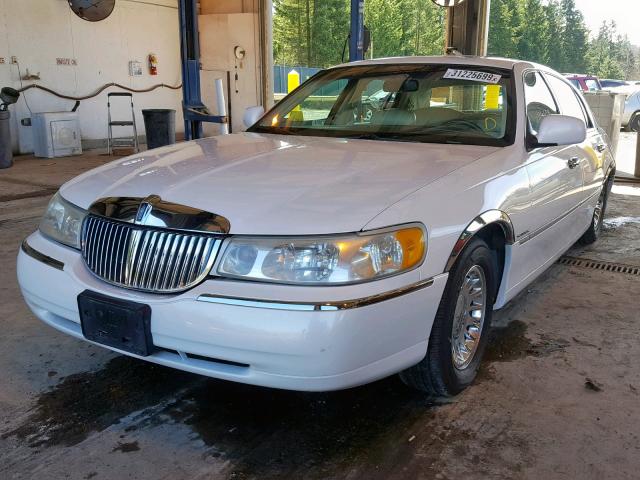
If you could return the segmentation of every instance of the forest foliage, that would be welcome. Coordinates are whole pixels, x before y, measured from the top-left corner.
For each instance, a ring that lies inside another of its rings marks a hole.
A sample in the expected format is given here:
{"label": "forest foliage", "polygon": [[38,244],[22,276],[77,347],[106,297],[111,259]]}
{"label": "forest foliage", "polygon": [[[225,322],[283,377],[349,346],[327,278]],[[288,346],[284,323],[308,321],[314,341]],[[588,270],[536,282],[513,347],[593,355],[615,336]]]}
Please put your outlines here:
{"label": "forest foliage", "polygon": [[515,58],[542,63],[562,72],[587,73],[604,78],[627,79],[635,79],[640,77],[639,50],[637,46],[632,45],[627,36],[619,34],[613,21],[603,21],[598,32],[590,32],[586,25],[583,14],[576,7],[575,0],[492,0],[489,33],[488,54]]}
{"label": "forest foliage", "polygon": [[[574,0],[492,0],[490,22],[488,51],[489,55],[517,58],[545,64],[562,72],[589,73],[604,78],[640,79],[640,49],[632,44],[627,37],[618,33],[614,22],[603,21],[598,32],[589,32],[583,15],[577,8]],[[348,59],[347,37],[349,33],[350,0],[274,0],[274,60],[276,64],[327,67]],[[371,33],[371,47],[367,55],[375,58],[402,55],[431,55],[443,53],[445,9],[438,7],[430,0],[365,0],[365,22]]]}

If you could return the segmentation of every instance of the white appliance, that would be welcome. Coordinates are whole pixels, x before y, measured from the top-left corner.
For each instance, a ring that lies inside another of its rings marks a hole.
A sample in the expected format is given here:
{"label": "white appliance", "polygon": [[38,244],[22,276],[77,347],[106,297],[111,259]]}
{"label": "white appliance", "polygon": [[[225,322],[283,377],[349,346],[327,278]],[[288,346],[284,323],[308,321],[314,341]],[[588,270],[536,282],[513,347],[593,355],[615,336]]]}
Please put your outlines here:
{"label": "white appliance", "polygon": [[69,156],[81,154],[82,152],[78,115],[76,112],[43,112],[41,113],[35,113],[32,118],[32,123],[34,147],[34,152],[35,156],[48,158]]}

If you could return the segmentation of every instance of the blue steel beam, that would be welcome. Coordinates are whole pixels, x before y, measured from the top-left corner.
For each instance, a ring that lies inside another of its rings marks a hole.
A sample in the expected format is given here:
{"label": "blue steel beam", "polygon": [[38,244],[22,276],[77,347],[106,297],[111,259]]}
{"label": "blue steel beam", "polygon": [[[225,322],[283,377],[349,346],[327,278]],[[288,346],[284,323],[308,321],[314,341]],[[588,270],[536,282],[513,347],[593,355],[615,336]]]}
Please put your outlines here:
{"label": "blue steel beam", "polygon": [[350,62],[364,59],[364,0],[351,0],[350,28],[349,45],[349,60]]}
{"label": "blue steel beam", "polygon": [[183,84],[183,100],[182,104],[185,129],[185,140],[201,138],[203,135],[202,122],[227,123],[227,117],[211,115],[208,109],[201,99],[200,70],[200,52],[198,28],[198,19],[197,0],[179,0],[179,13],[181,48],[181,64]]}

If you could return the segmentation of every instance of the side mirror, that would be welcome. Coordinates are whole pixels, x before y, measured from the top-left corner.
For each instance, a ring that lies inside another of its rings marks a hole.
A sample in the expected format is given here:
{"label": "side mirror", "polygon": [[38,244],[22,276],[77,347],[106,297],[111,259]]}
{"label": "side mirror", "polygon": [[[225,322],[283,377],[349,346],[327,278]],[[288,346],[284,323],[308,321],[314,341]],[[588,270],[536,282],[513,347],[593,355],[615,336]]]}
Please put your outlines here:
{"label": "side mirror", "polygon": [[569,116],[552,114],[544,117],[540,123],[536,137],[537,142],[537,146],[557,146],[577,144],[584,142],[587,134],[585,121]]}
{"label": "side mirror", "polygon": [[245,111],[243,117],[243,122],[246,128],[248,128],[255,124],[263,115],[265,111],[262,106],[254,106],[252,107],[248,107]]}

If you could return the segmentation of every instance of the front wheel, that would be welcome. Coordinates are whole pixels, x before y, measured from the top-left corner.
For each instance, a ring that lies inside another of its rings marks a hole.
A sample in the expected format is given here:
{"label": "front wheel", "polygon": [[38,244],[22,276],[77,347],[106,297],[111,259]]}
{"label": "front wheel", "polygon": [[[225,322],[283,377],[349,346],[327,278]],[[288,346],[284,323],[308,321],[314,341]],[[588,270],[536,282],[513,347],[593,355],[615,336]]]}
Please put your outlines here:
{"label": "front wheel", "polygon": [[400,377],[405,384],[434,396],[451,396],[455,395],[471,384],[475,378],[486,346],[497,285],[497,264],[495,254],[482,239],[471,239],[450,273],[446,288],[433,324],[426,356],[420,363],[400,373]]}

